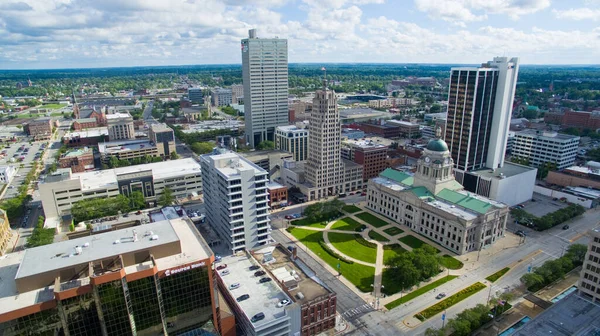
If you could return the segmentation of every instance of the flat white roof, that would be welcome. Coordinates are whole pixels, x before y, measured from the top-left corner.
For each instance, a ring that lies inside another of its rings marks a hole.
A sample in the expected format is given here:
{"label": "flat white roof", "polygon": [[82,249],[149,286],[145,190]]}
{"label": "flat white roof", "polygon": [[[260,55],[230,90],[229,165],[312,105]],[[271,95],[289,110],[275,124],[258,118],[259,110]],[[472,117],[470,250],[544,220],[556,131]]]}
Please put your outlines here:
{"label": "flat white roof", "polygon": [[[233,152],[227,152],[229,153],[217,154],[205,154],[210,158],[209,161],[212,160],[211,164],[222,174],[227,177],[232,177],[238,175],[240,171],[253,169],[256,173],[263,173],[267,171],[257,166],[253,163],[244,157]],[[226,164],[222,164],[223,161]],[[216,162],[221,161],[218,163]]]}
{"label": "flat white roof", "polygon": [[152,141],[148,140],[131,140],[127,141],[119,141],[100,143],[98,145],[99,151],[100,153],[113,154],[129,151],[138,150],[144,148],[151,148],[156,147]]}
{"label": "flat white roof", "polygon": [[119,112],[115,113],[106,115],[106,119],[116,119],[127,118],[131,118],[131,115],[128,113],[122,113]]}
{"label": "flat white roof", "polygon": [[186,158],[184,159],[174,160],[130,166],[106,170],[79,173],[71,175],[71,179],[80,179],[83,190],[91,190],[117,183],[117,175],[126,174],[151,170],[155,180],[165,179],[185,175],[196,173],[200,173],[200,166],[193,158]]}
{"label": "flat white roof", "polygon": [[[262,266],[256,260],[245,255],[241,256],[235,256],[224,257],[221,262],[215,266],[226,264],[230,274],[226,275],[222,275],[220,270],[219,275],[228,291],[230,296],[235,299],[244,294],[249,294],[249,299],[236,303],[244,313],[249,321],[255,315],[261,312],[265,315],[264,319],[258,322],[252,323],[255,327],[262,324],[267,323],[286,316],[285,307],[277,308],[277,303],[284,299],[292,301],[290,297],[280,288],[275,279],[269,282],[259,284],[259,280],[264,277],[270,277],[268,273],[262,276],[255,277],[254,273],[259,270],[251,270],[249,268],[254,265],[260,266],[260,270],[263,270]],[[232,283],[239,283],[240,287],[236,289],[229,289]]]}
{"label": "flat white roof", "polygon": [[108,128],[106,127],[99,127],[95,128],[90,128],[80,131],[67,133],[62,137],[68,139],[78,137],[82,138],[91,137],[98,137],[102,135],[108,135]]}

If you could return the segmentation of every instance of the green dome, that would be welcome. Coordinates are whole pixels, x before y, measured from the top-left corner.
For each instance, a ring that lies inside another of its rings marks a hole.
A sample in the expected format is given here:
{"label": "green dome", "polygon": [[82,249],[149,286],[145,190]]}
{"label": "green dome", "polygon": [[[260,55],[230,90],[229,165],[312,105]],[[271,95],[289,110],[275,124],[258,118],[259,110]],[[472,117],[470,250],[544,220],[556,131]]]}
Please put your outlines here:
{"label": "green dome", "polygon": [[429,150],[439,152],[444,152],[448,151],[448,148],[446,143],[441,139],[431,139],[427,145],[426,149]]}

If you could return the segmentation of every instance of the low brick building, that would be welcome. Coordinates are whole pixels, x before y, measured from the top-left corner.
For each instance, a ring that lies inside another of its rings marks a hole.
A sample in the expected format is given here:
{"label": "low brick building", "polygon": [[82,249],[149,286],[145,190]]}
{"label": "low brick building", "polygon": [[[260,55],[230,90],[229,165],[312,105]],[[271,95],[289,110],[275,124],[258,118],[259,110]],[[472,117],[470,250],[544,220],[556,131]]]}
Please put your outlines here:
{"label": "low brick building", "polygon": [[105,127],[99,127],[97,128],[93,128],[87,129],[80,131],[71,132],[64,135],[62,139],[63,144],[69,147],[94,146],[98,145],[98,143],[108,141],[108,129]]}
{"label": "low brick building", "polygon": [[50,139],[52,132],[52,118],[39,118],[24,124],[24,130],[26,134],[32,137],[36,140],[41,140]]}
{"label": "low brick building", "polygon": [[386,138],[396,138],[400,136],[400,127],[396,125],[383,124],[385,125],[370,123],[359,123],[351,126],[353,126],[353,128],[357,128],[363,131],[368,134],[372,134]]}
{"label": "low brick building", "polygon": [[98,127],[98,124],[96,118],[84,118],[82,119],[76,119],[73,121],[72,128],[74,131],[78,131],[89,128],[93,128]]}
{"label": "low brick building", "polygon": [[288,188],[280,184],[272,182],[267,185],[267,189],[269,193],[269,206],[275,208],[286,205],[288,201]]}
{"label": "low brick building", "polygon": [[60,157],[58,161],[60,168],[71,168],[72,173],[77,173],[84,172],[88,170],[94,169],[94,159],[93,150],[88,147],[83,148],[71,150],[65,153]]}
{"label": "low brick building", "polygon": [[347,140],[342,142],[341,153],[342,158],[352,161],[363,166],[363,181],[367,181],[372,178],[376,177],[388,167],[387,155],[388,147],[384,145],[370,141],[360,140]]}

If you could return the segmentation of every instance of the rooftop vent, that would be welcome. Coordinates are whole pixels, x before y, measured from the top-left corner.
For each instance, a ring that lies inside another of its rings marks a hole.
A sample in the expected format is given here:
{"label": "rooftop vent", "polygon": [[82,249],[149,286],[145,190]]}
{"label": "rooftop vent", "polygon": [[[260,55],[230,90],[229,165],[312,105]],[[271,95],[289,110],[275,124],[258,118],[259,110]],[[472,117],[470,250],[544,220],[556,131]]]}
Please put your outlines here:
{"label": "rooftop vent", "polygon": [[296,294],[296,297],[300,300],[304,299],[304,297],[303,293],[299,292]]}
{"label": "rooftop vent", "polygon": [[157,235],[152,235],[151,238],[151,240],[155,241],[153,240],[158,240],[159,238],[159,236]]}
{"label": "rooftop vent", "polygon": [[73,254],[77,255],[80,255],[82,252],[82,247],[78,245],[76,246],[75,247],[75,253]]}
{"label": "rooftop vent", "polygon": [[85,242],[83,245],[83,247],[87,247],[86,248],[90,246],[90,243],[89,242]]}
{"label": "rooftop vent", "polygon": [[114,241],[113,244],[120,244],[120,240],[118,239]]}

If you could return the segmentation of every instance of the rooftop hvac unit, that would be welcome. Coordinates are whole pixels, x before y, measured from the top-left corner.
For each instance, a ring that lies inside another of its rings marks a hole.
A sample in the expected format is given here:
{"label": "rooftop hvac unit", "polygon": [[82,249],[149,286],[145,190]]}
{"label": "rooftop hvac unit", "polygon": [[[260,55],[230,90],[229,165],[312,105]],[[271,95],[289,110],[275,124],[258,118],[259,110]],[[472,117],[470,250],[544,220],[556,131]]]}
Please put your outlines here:
{"label": "rooftop hvac unit", "polygon": [[300,292],[299,291],[296,295],[296,297],[300,300],[304,299],[304,295]]}

